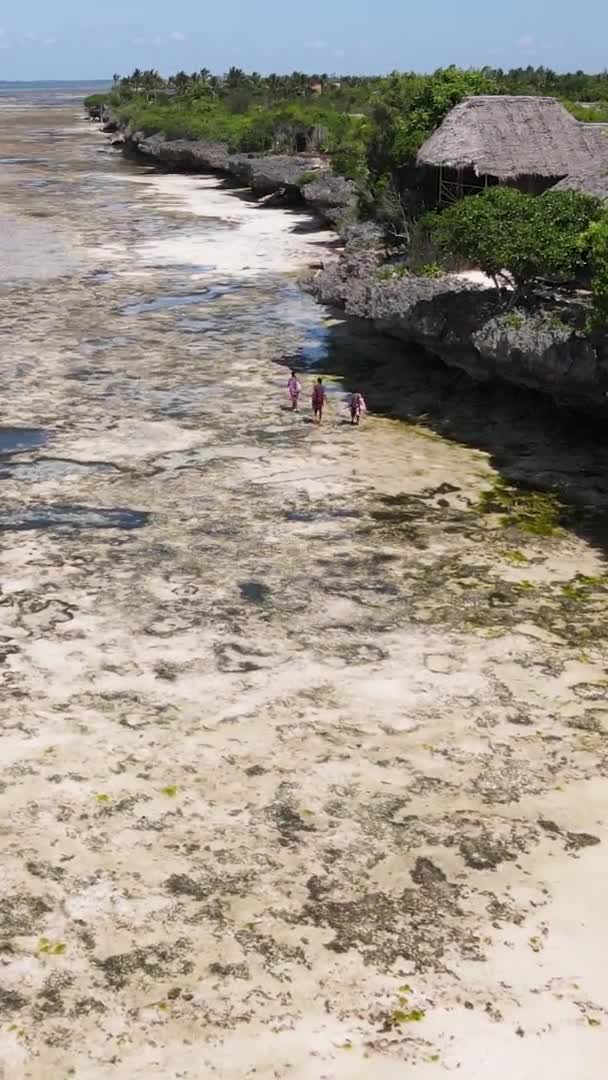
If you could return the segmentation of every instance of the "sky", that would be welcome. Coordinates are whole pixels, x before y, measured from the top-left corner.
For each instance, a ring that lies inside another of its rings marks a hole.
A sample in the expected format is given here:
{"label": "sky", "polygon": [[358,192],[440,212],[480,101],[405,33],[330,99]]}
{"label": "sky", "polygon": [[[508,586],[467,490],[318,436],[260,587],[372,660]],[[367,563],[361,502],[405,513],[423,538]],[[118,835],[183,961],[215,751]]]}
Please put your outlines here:
{"label": "sky", "polygon": [[384,73],[395,69],[427,71],[452,63],[462,66],[546,66],[558,70],[602,71],[608,64],[608,0],[505,0],[380,0],[223,0],[102,0],[98,3],[69,0],[0,0],[0,80],[93,79],[128,73],[136,67],[159,69],[163,74],[206,67],[218,73],[233,65],[265,73],[298,70],[322,73]]}

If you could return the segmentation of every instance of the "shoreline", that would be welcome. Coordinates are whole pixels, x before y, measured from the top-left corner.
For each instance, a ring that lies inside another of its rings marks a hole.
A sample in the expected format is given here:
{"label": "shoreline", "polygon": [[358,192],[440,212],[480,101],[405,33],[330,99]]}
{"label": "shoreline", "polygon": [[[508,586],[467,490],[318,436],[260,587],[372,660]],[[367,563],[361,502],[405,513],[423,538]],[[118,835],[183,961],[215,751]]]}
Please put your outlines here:
{"label": "shoreline", "polygon": [[[395,281],[380,280],[376,272],[384,256],[377,228],[371,224],[347,225],[355,197],[353,182],[329,176],[319,158],[257,157],[253,155],[229,155],[225,147],[182,140],[172,142],[153,136],[146,138],[127,131],[123,151],[143,164],[152,162],[166,175],[184,173],[193,179],[197,168],[219,178],[217,188],[229,177],[249,188],[260,211],[267,211],[267,199],[279,211],[314,216],[337,229],[326,243],[335,249],[329,258],[312,263],[315,273],[307,284],[312,294],[334,314],[342,310],[345,316],[362,320],[378,333],[401,342],[407,347],[419,347],[449,368],[460,368],[473,382],[505,384],[542,393],[560,407],[604,419],[608,417],[608,332],[589,334],[585,331],[586,308],[579,298],[549,291],[544,299],[529,306],[521,302],[512,311],[499,291],[479,272],[450,273],[435,279],[410,275]],[[307,162],[319,169],[318,179],[298,188],[297,181]]]}
{"label": "shoreline", "polygon": [[[517,489],[511,509],[500,500],[511,477],[595,490],[608,506],[606,451],[583,430],[557,426],[532,397],[475,385],[426,356],[370,332],[369,323],[332,320],[278,265],[276,227],[281,227],[288,261],[308,243],[293,221],[237,198],[241,224],[193,212],[177,190],[188,188],[210,216],[227,192],[164,176],[160,184],[101,154],[83,130],[70,136],[60,111],[42,126],[38,113],[15,123],[9,153],[31,162],[4,173],[7,213],[57,235],[77,263],[4,290],[5,418],[29,425],[22,451],[3,455],[2,622],[4,879],[0,899],[3,952],[0,1059],[7,1078],[112,1075],[113,1080],[173,1080],[186,1074],[221,1080],[353,1080],[430,1080],[449,1071],[470,1080],[548,1073],[555,1080],[596,1080],[608,1037],[608,1001],[601,957],[607,884],[600,871],[608,835],[605,809],[607,618],[606,535],[584,518],[554,529],[546,502]],[[356,431],[332,409],[321,427],[288,412],[283,365],[293,356],[316,358],[337,386],[371,379],[378,412]],[[214,237],[227,246],[226,271],[205,270],[201,259]],[[229,270],[244,251],[260,269],[249,276]],[[404,409],[415,421],[394,422]]]}

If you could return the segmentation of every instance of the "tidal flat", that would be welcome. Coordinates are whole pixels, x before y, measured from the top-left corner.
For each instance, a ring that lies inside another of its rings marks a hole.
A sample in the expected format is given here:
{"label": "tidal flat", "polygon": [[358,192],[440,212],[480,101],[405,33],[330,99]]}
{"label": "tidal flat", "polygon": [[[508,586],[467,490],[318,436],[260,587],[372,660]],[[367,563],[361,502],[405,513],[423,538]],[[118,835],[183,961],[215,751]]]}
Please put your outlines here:
{"label": "tidal flat", "polygon": [[[0,307],[3,413],[0,428],[0,838],[0,1076],[5,1080],[201,1078],[303,1080],[422,1080],[453,1071],[465,1080],[598,1079],[608,1050],[608,993],[605,976],[608,812],[608,447],[604,435],[525,396],[472,388],[434,364],[321,309],[300,287],[297,274],[336,244],[302,212],[260,207],[214,178],[161,176],[122,158],[73,106],[3,110],[0,140]],[[296,364],[307,392],[318,372],[328,380],[329,406],[322,428],[286,410],[289,365]],[[374,411],[360,429],[350,429],[342,399],[362,385]]]}

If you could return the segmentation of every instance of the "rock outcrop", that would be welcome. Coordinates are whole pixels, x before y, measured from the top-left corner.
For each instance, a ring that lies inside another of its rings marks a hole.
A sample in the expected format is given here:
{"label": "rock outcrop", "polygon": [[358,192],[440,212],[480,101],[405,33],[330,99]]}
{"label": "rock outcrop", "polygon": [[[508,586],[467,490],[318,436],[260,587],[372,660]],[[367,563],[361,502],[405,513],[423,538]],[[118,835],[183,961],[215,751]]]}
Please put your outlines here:
{"label": "rock outcrop", "polygon": [[228,171],[229,153],[228,149],[224,144],[208,142],[200,140],[187,140],[183,139],[169,140],[160,135],[146,136],[140,133],[126,131],[125,151],[142,155],[156,164],[173,171],[191,171],[195,172]]}
{"label": "rock outcrop", "polygon": [[263,156],[243,154],[229,156],[228,163],[228,171],[251,189],[257,195],[267,195],[285,191],[299,194],[312,174],[321,174],[328,169],[323,159],[317,157],[282,155],[273,155]]}
{"label": "rock outcrop", "polygon": [[358,201],[355,184],[350,180],[326,172],[317,179],[305,184],[302,188],[302,195],[306,204],[317,213],[321,214],[326,220],[338,227],[349,218],[356,215]]}
{"label": "rock outcrop", "polygon": [[342,308],[350,315],[371,321],[376,329],[408,344],[421,346],[448,365],[464,370],[476,381],[501,380],[548,394],[558,403],[599,415],[608,415],[608,334],[590,335],[584,332],[585,312],[581,303],[557,299],[551,304],[508,309],[506,294],[490,288],[481,288],[451,274],[437,280],[413,275],[382,280],[378,272],[382,254],[376,249],[356,250],[348,243],[342,258],[327,265],[316,277],[311,288],[321,302]]}
{"label": "rock outcrop", "polygon": [[128,155],[141,156],[164,169],[187,172],[217,172],[233,177],[259,197],[279,195],[292,202],[303,202],[322,219],[333,227],[343,228],[356,215],[357,197],[354,182],[333,175],[326,157],[313,154],[304,155],[232,153],[225,143],[186,139],[168,139],[162,134],[147,135],[143,132],[134,130],[121,123],[108,107],[91,106],[88,111],[90,118],[101,121],[105,132],[112,134],[122,130],[124,151]]}

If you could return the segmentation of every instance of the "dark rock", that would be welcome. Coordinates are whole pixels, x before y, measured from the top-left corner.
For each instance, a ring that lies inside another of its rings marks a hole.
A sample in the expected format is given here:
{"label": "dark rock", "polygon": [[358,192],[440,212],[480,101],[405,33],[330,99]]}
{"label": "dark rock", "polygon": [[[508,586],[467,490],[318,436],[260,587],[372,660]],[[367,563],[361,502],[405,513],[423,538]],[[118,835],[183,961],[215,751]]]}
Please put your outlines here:
{"label": "dark rock", "polygon": [[586,847],[595,846],[599,845],[601,841],[598,837],[591,834],[583,833],[579,834],[568,832],[566,849],[572,851],[576,851]]}
{"label": "dark rock", "polygon": [[419,857],[411,874],[412,879],[416,884],[426,886],[441,883],[447,881],[445,873],[430,860],[426,858]]}
{"label": "dark rock", "polygon": [[[227,170],[244,184],[250,187],[255,195],[264,196],[288,189],[299,192],[303,181],[312,173],[322,170],[323,164],[319,158],[287,155],[260,156],[240,154],[229,156]],[[303,190],[313,185],[307,184]]]}
{"label": "dark rock", "polygon": [[508,849],[503,841],[497,838],[492,838],[487,834],[483,834],[475,838],[464,838],[459,847],[459,851],[466,865],[472,869],[479,870],[495,870],[503,861],[515,861],[516,855]]}
{"label": "dark rock", "polygon": [[331,224],[338,225],[344,220],[356,212],[358,200],[355,184],[351,180],[325,173],[317,179],[304,185],[302,189],[302,195],[306,204]]}
{"label": "dark rock", "polygon": [[380,226],[371,221],[360,221],[348,225],[343,229],[341,234],[345,245],[345,250],[351,253],[374,249],[383,250],[385,246],[385,240],[384,233]]}
{"label": "dark rock", "polygon": [[376,273],[382,258],[379,250],[346,249],[342,258],[327,265],[314,281],[311,289],[322,303],[343,307],[349,315],[370,320],[376,329],[409,344],[418,344],[450,366],[462,369],[478,382],[501,380],[544,392],[562,404],[604,416],[608,414],[608,334],[587,336],[575,327],[584,324],[584,312],[563,301],[564,319],[556,317],[555,311],[521,309],[516,312],[506,311],[506,296],[494,288],[482,288],[451,275],[436,279],[410,275],[383,280]]}
{"label": "dark rock", "polygon": [[125,144],[128,151],[140,154],[164,167],[177,171],[205,172],[228,171],[229,152],[227,145],[199,140],[168,140],[159,135],[145,137],[140,133],[129,133]]}

